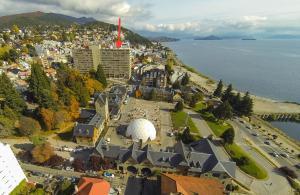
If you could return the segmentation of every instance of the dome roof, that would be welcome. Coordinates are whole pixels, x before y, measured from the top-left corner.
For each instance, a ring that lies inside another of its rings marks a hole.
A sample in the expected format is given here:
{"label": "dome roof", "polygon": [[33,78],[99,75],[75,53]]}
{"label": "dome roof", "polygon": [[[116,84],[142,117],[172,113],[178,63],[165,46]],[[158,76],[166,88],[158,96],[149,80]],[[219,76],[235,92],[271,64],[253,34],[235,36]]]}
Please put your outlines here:
{"label": "dome roof", "polygon": [[149,120],[143,119],[136,119],[132,121],[131,122],[127,128],[126,135],[127,137],[131,137],[134,140],[132,141],[137,141],[142,140],[142,142],[146,142],[148,139],[153,140],[156,138],[156,131],[154,126]]}

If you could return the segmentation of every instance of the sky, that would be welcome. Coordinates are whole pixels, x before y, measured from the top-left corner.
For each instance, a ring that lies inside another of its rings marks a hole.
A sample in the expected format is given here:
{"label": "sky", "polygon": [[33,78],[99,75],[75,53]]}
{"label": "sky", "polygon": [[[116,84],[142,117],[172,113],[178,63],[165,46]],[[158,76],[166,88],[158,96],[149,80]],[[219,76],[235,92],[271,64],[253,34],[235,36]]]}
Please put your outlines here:
{"label": "sky", "polygon": [[60,13],[78,17],[93,17],[99,20],[117,24],[117,18],[121,17],[123,25],[132,29],[139,31],[146,31],[159,33],[170,33],[200,35],[207,35],[214,34],[219,35],[250,34],[283,34],[300,35],[300,0],[184,0],[101,0],[0,0],[0,15],[5,15],[28,12],[37,11]]}

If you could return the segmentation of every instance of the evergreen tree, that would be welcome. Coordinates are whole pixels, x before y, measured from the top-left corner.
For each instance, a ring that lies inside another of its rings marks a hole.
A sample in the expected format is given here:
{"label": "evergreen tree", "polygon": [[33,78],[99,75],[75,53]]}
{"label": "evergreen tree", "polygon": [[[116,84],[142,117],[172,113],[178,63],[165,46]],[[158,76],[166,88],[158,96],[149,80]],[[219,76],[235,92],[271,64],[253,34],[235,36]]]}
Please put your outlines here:
{"label": "evergreen tree", "polygon": [[188,84],[189,83],[189,79],[190,79],[188,74],[186,72],[181,81],[182,86],[183,85],[184,86]]}
{"label": "evergreen tree", "polygon": [[234,110],[234,112],[238,114],[238,116],[241,112],[240,107],[241,109],[241,97],[240,93],[238,93],[234,96],[233,96],[232,100],[232,104],[231,105]]}
{"label": "evergreen tree", "polygon": [[228,129],[224,132],[223,133],[221,136],[222,139],[223,137],[224,142],[228,144],[232,144],[234,140],[235,133],[233,128],[230,128]]}
{"label": "evergreen tree", "polygon": [[19,93],[18,93],[9,79],[6,75],[7,74],[2,73],[2,74],[0,77],[0,99],[2,98],[4,101],[4,105],[7,106],[15,112],[19,113],[23,112],[26,107],[25,101],[24,100]]}
{"label": "evergreen tree", "polygon": [[107,82],[105,74],[101,65],[98,65],[97,71],[95,73],[95,79],[99,81],[99,82],[103,84],[104,88],[105,87],[107,86]]}
{"label": "evergreen tree", "polygon": [[243,115],[248,116],[252,114],[253,110],[253,101],[250,96],[249,92],[246,92],[246,93],[242,99],[240,109],[241,115]]}
{"label": "evergreen tree", "polygon": [[215,97],[221,97],[222,95],[223,87],[223,83],[221,79],[218,84],[216,89],[213,94]]}
{"label": "evergreen tree", "polygon": [[29,78],[29,90],[30,94],[33,99],[34,102],[38,103],[41,107],[50,108],[55,108],[55,104],[52,97],[51,92],[51,85],[50,81],[43,70],[42,71],[41,65],[37,64],[32,64],[31,69],[31,75]]}
{"label": "evergreen tree", "polygon": [[228,101],[226,101],[224,102],[218,106],[214,111],[213,109],[213,113],[216,118],[224,120],[229,119],[231,118],[233,114],[232,112],[232,108]]}
{"label": "evergreen tree", "polygon": [[227,88],[222,96],[221,100],[224,102],[227,100],[227,101],[231,102],[232,100],[233,94],[232,90],[233,90],[231,83]]}

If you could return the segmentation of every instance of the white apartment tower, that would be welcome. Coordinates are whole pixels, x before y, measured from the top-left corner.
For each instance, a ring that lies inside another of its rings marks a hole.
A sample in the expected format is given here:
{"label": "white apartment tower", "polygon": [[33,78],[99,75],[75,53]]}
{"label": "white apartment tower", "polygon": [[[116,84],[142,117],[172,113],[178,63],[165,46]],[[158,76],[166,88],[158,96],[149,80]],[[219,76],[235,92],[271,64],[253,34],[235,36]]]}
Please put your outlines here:
{"label": "white apartment tower", "polygon": [[9,195],[11,191],[12,191],[19,185],[21,181],[25,179],[27,182],[27,179],[15,156],[10,147],[8,144],[4,144],[0,142],[0,195]]}

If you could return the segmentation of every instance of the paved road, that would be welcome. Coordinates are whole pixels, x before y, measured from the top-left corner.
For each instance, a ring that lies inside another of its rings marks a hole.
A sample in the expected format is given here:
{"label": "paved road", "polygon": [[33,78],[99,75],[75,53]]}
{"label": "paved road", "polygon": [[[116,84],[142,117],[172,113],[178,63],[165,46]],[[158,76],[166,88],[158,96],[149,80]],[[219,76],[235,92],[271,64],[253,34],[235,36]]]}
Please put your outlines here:
{"label": "paved road", "polygon": [[236,137],[235,142],[252,156],[253,160],[254,159],[262,166],[266,169],[268,173],[268,177],[266,181],[258,180],[253,180],[252,184],[250,186],[253,191],[259,194],[279,194],[277,195],[286,194],[293,194],[292,188],[291,187],[285,177],[276,171],[276,167],[273,165],[264,157],[251,147],[245,143],[245,138],[249,139],[259,147],[263,149],[264,148],[260,146],[267,146],[262,142],[260,142],[259,138],[255,136],[252,135],[253,132],[249,132],[247,128],[242,124],[236,120],[235,120],[231,122],[231,123],[234,128],[236,132]]}
{"label": "paved road", "polygon": [[[266,140],[266,137],[262,136],[260,132],[256,129],[252,129],[252,130],[245,127],[245,125],[237,120],[234,120],[230,123],[234,126],[239,129],[239,132],[241,132],[246,136],[254,143],[268,154],[272,154],[272,153],[276,152],[279,154],[287,153],[288,152],[279,147],[271,140]],[[287,166],[292,169],[297,173],[299,179],[300,177],[300,171],[293,165],[300,163],[300,161],[295,156],[291,156],[288,158],[284,157],[280,155],[277,157],[272,156],[274,155],[269,155],[269,157],[276,161],[282,166]],[[258,135],[259,136],[254,136],[252,135],[255,131]],[[267,145],[263,142],[268,141],[271,145]]]}
{"label": "paved road", "polygon": [[202,137],[206,137],[212,134],[212,132],[211,132],[209,127],[205,121],[201,116],[200,114],[192,110],[187,109],[183,110],[187,113],[189,113],[189,117],[190,116],[197,127]]}
{"label": "paved road", "polygon": [[[244,135],[243,131],[236,129],[237,133],[236,139],[239,140],[237,143],[239,145],[246,151],[264,167],[265,167],[268,172],[269,176],[268,180],[257,180],[251,177],[250,177],[239,169],[237,169],[235,179],[242,183],[246,186],[249,186],[251,190],[256,194],[261,195],[274,194],[279,195],[283,194],[287,195],[292,194],[292,189],[285,178],[274,171],[274,167],[270,164],[268,160],[267,160],[254,150],[243,142],[243,137],[248,135]],[[213,134],[212,130],[210,129],[205,120],[203,120],[199,114],[194,112],[190,110],[186,110],[186,112],[189,112],[195,124],[199,129],[200,132],[204,137],[208,135]],[[217,146],[217,152],[220,158],[224,160],[229,160],[230,158],[222,146]]]}
{"label": "paved road", "polygon": [[50,174],[54,176],[61,175],[59,176],[70,177],[79,177],[84,174],[85,173],[83,173],[72,171],[61,170],[55,169],[50,168],[41,166],[19,162],[22,168],[23,169],[29,171],[34,171],[43,173],[48,174]]}

